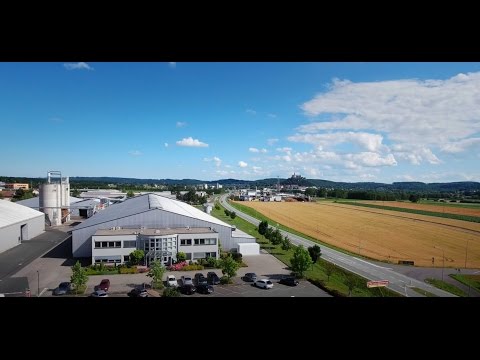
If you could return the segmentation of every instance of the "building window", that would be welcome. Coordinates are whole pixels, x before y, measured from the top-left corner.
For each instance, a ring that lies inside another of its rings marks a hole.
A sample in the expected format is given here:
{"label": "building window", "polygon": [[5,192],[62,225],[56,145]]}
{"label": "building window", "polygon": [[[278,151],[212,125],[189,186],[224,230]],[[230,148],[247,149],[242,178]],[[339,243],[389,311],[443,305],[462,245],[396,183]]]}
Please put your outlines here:
{"label": "building window", "polygon": [[124,262],[129,262],[130,258],[130,256],[128,255],[124,255],[123,258]]}
{"label": "building window", "polygon": [[216,258],[216,252],[208,252],[204,254],[206,255],[206,259],[207,258],[211,257]]}
{"label": "building window", "polygon": [[95,247],[96,249],[101,248],[101,242],[97,241],[95,241]]}
{"label": "building window", "polygon": [[116,241],[115,244],[115,248],[121,248],[121,241]]}
{"label": "building window", "polygon": [[190,239],[181,239],[181,246],[185,246],[192,245],[192,240]]}
{"label": "building window", "polygon": [[197,252],[199,253],[194,253],[193,257],[194,261],[196,259],[202,259],[206,257],[206,253],[204,252]]}
{"label": "building window", "polygon": [[136,242],[135,240],[133,241],[126,241],[122,242],[124,243],[124,248],[136,248]]}
{"label": "building window", "polygon": [[185,253],[186,257],[186,260],[191,260],[192,258],[192,254],[190,253]]}

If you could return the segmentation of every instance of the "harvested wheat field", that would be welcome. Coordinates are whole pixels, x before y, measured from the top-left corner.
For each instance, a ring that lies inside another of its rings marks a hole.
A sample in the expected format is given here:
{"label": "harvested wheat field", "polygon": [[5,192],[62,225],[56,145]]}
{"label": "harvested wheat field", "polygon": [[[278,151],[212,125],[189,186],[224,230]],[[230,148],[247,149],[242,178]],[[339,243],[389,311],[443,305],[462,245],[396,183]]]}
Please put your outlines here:
{"label": "harvested wheat field", "polygon": [[445,206],[441,203],[435,204],[430,204],[418,203],[395,201],[375,201],[361,200],[363,201],[356,201],[360,203],[379,205],[382,206],[396,207],[410,209],[430,211],[434,212],[455,214],[462,215],[475,216],[480,217],[480,206],[476,205],[470,205],[470,207],[465,207]]}
{"label": "harvested wheat field", "polygon": [[282,224],[324,242],[370,258],[397,263],[401,261],[414,261],[415,265],[441,267],[445,262],[445,267],[464,268],[466,259],[468,268],[480,268],[480,224],[458,220],[439,218],[428,216],[339,204],[331,202],[312,203],[304,202],[238,202],[241,204],[255,209],[274,221]]}

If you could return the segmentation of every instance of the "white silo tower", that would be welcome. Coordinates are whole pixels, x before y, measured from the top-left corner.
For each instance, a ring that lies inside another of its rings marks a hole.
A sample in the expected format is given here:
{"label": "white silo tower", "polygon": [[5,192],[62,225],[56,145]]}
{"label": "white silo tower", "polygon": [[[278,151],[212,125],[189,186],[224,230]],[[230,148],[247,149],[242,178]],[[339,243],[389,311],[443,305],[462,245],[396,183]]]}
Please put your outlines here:
{"label": "white silo tower", "polygon": [[[70,220],[70,192],[69,179],[68,177],[62,178],[60,171],[48,171],[47,184],[41,184],[39,191],[39,206],[41,211],[47,214],[52,226],[59,226],[64,222]],[[51,175],[57,175],[56,179]]]}

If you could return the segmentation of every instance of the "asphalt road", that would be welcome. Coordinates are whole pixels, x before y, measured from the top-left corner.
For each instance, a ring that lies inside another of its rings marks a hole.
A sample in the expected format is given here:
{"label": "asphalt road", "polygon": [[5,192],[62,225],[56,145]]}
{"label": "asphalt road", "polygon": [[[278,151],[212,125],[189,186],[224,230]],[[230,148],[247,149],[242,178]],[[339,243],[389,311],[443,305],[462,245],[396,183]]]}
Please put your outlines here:
{"label": "asphalt road", "polygon": [[[457,297],[450,293],[434,287],[430,285],[397,272],[386,264],[386,266],[378,265],[363,259],[343,253],[328,247],[322,244],[322,258],[336,265],[370,280],[388,280],[389,284],[388,288],[401,294],[411,297],[420,297],[422,296],[409,287],[416,287],[422,289],[441,297]],[[221,195],[220,200],[222,206],[231,211],[235,211],[238,216],[255,225],[259,225],[260,221],[244,213],[228,204],[226,200],[227,195]],[[312,241],[280,229],[283,236],[288,235],[291,242],[297,245],[301,244],[306,247],[309,247],[318,244]]]}
{"label": "asphalt road", "polygon": [[46,253],[57,245],[63,242],[69,235],[62,231],[52,229],[48,229],[42,234],[30,240],[22,242],[21,244],[0,254],[0,293],[6,293],[24,291],[28,284],[25,278],[9,278],[13,275],[39,257]]}

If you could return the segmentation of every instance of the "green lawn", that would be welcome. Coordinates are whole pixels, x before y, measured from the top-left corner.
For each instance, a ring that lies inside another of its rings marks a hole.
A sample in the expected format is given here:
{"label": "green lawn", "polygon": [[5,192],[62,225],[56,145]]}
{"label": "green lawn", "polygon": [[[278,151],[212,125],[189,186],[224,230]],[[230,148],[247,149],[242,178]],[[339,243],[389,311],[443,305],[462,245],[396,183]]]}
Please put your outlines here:
{"label": "green lawn", "polygon": [[470,275],[454,274],[450,274],[449,276],[462,283],[467,286],[469,286],[477,290],[478,291],[480,291],[480,275]]}
{"label": "green lawn", "polygon": [[434,294],[422,289],[415,287],[413,287],[412,290],[416,291],[418,293],[427,297],[436,297],[438,296]]}
{"label": "green lawn", "polygon": [[[326,274],[325,269],[327,261],[320,259],[317,263],[313,265],[312,269],[306,272],[306,278],[317,285],[323,288],[335,296],[348,296],[348,288],[345,284],[345,275],[351,273],[339,267],[335,267],[334,271],[329,280]],[[213,209],[211,214],[221,220],[230,224],[234,225],[239,229],[255,237],[260,245],[262,249],[264,249],[276,257],[288,266],[290,266],[290,259],[293,255],[294,247],[288,251],[281,250],[281,245],[273,245],[262,235],[258,233],[256,226],[238,217],[232,219],[224,214],[224,208],[220,206],[220,210]],[[353,274],[357,280],[358,286],[352,292],[352,296],[359,297],[379,297],[383,296],[390,297],[401,297],[402,295],[388,289],[372,288],[366,288],[367,279]]]}
{"label": "green lawn", "polygon": [[464,291],[453,285],[441,280],[430,278],[428,278],[424,281],[438,288],[451,293],[458,296],[462,297],[466,297],[467,295]]}

